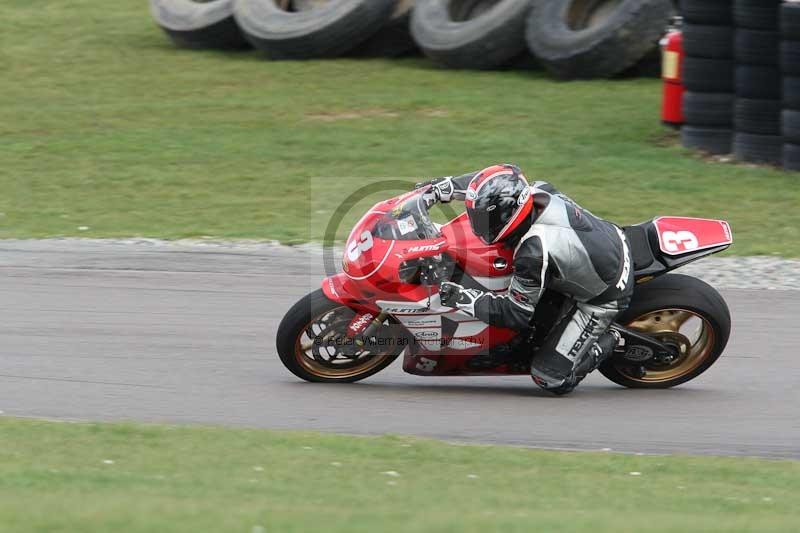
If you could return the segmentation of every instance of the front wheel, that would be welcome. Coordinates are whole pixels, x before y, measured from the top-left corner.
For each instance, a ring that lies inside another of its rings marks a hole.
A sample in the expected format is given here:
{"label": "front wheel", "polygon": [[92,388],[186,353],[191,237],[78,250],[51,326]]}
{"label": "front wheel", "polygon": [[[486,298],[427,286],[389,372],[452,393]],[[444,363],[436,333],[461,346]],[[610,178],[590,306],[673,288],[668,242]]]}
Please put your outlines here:
{"label": "front wheel", "polygon": [[277,334],[277,350],[282,363],[296,376],[311,382],[354,382],[367,378],[388,366],[405,349],[405,342],[385,342],[368,344],[360,348],[354,345],[345,333],[355,315],[353,310],[327,298],[322,290],[317,290],[304,297],[289,310],[279,326]]}
{"label": "front wheel", "polygon": [[703,373],[720,357],[728,342],[731,326],[730,312],[722,296],[711,286],[695,278],[683,275],[669,274],[637,287],[631,305],[618,318],[618,322],[676,348],[677,356],[669,360],[651,360],[644,363],[643,368],[621,358],[611,358],[600,367],[600,372],[611,381],[629,388],[670,388],[693,379]]}

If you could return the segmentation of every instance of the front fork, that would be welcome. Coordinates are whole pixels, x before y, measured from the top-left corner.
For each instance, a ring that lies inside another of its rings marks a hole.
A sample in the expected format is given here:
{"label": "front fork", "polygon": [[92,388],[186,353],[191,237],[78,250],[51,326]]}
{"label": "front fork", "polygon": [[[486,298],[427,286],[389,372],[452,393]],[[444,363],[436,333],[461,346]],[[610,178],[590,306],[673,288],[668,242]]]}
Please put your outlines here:
{"label": "front fork", "polygon": [[348,336],[351,336],[355,338],[355,344],[360,347],[364,347],[375,335],[384,322],[388,318],[388,314],[384,311],[382,311],[371,321],[366,323],[366,325],[362,328],[354,328],[354,324],[357,325],[360,320],[363,320],[365,314],[358,314],[353,320],[348,330]]}

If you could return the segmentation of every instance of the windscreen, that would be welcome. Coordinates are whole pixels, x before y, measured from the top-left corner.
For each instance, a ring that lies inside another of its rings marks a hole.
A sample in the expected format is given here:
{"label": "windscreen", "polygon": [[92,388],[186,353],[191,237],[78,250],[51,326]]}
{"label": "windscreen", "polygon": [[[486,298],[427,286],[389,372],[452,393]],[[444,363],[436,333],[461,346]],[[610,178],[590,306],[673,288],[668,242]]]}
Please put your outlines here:
{"label": "windscreen", "polygon": [[386,240],[427,240],[441,237],[441,233],[431,220],[428,214],[427,207],[421,193],[407,199],[402,203],[396,206],[377,223],[373,235]]}

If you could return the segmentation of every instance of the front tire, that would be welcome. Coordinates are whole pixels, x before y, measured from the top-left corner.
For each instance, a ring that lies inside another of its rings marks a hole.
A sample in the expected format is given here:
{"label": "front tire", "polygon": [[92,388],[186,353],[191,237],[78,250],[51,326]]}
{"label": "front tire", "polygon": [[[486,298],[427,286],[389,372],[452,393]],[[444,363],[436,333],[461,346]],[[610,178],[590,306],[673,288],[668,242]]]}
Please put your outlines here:
{"label": "front tire", "polygon": [[346,356],[344,343],[346,330],[355,315],[353,310],[327,298],[321,289],[309,294],[296,303],[287,313],[278,328],[276,345],[279,357],[288,370],[297,376],[309,382],[355,382],[371,376],[387,367],[402,353],[406,346],[404,342],[390,343],[370,349],[363,349]]}
{"label": "front tire", "polygon": [[731,326],[730,312],[723,298],[714,288],[702,281],[685,275],[669,274],[637,287],[631,305],[618,318],[618,323],[651,335],[665,343],[671,343],[679,348],[679,355],[670,363],[645,362],[645,376],[638,376],[630,363],[620,358],[611,358],[600,367],[600,372],[611,381],[628,388],[653,389],[670,388],[692,380],[710,368],[723,352],[728,342]]}

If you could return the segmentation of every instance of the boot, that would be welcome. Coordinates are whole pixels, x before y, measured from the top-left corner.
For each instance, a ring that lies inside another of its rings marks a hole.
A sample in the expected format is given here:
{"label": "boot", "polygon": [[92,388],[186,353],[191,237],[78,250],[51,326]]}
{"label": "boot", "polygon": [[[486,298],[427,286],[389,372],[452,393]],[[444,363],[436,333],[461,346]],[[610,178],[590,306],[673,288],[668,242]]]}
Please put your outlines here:
{"label": "boot", "polygon": [[612,355],[619,344],[621,336],[618,331],[611,329],[599,337],[595,344],[586,354],[582,360],[576,363],[574,370],[579,382],[590,373],[595,370]]}
{"label": "boot", "polygon": [[621,339],[621,335],[615,330],[610,330],[604,333],[584,356],[582,360],[577,362],[569,376],[564,380],[563,384],[553,388],[547,388],[548,391],[560,396],[572,392],[585,377],[590,373],[595,370],[613,354]]}

